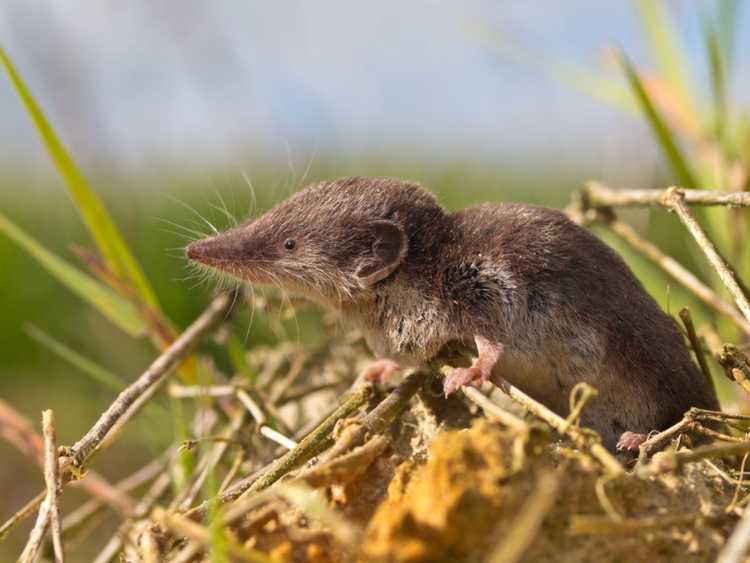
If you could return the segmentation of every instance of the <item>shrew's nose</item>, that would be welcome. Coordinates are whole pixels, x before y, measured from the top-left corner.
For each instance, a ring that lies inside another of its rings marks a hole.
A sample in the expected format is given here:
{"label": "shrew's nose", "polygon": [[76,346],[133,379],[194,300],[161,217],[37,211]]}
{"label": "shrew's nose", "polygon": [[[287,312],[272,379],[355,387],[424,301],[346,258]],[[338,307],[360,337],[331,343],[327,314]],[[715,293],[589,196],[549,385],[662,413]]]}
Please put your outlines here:
{"label": "shrew's nose", "polygon": [[236,242],[223,235],[217,235],[217,236],[195,241],[189,244],[186,249],[186,255],[191,260],[206,263],[219,260],[221,261],[236,260],[238,257],[238,246]]}

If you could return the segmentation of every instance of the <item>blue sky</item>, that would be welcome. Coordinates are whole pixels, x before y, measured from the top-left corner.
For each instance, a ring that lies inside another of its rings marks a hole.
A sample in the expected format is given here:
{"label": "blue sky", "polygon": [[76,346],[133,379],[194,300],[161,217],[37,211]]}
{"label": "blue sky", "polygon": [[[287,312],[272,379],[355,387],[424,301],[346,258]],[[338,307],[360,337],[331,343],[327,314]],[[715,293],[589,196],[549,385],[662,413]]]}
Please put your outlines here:
{"label": "blue sky", "polygon": [[[545,61],[562,61],[601,71],[606,48],[621,47],[643,67],[652,63],[633,1],[624,0],[520,1],[383,1],[371,4],[343,0],[278,2],[247,0],[206,1],[190,0],[107,2],[83,0],[74,3],[45,0],[4,0],[0,6],[0,41],[14,59],[61,134],[79,158],[145,166],[161,159],[219,161],[253,153],[282,158],[320,154],[376,154],[534,161],[537,157],[593,161],[615,159],[624,154],[654,152],[646,130],[638,120],[598,104],[579,92],[554,81],[532,66],[490,53],[465,27],[479,23],[541,55]],[[0,145],[6,161],[36,163],[43,155],[21,107],[5,81],[0,81]],[[685,47],[699,88],[707,82],[699,13],[713,7],[712,1],[679,0],[666,3]],[[742,53],[750,52],[750,10],[741,5],[737,28],[735,94],[747,93],[750,79]],[[741,105],[747,100],[736,94],[733,99]]]}

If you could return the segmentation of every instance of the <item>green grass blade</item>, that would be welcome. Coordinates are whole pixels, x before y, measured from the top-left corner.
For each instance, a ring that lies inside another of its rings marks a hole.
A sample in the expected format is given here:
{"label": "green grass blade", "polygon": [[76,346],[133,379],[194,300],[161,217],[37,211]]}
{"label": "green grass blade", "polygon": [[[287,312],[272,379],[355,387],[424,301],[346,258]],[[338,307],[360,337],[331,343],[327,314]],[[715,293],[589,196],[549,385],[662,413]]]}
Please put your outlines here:
{"label": "green grass blade", "polygon": [[671,85],[673,89],[682,99],[686,108],[695,113],[695,104],[691,94],[689,67],[685,58],[676,32],[662,0],[638,0],[636,4],[639,17],[650,43],[652,52],[662,75]]}
{"label": "green grass blade", "polygon": [[623,54],[621,60],[628,82],[655,136],[674,172],[681,187],[694,189],[698,187],[693,175],[672,133],[645,90],[642,83],[630,61]]}
{"label": "green grass blade", "polygon": [[41,345],[49,350],[67,362],[82,373],[88,376],[97,382],[109,388],[119,392],[125,387],[124,383],[116,376],[109,371],[46,333],[34,325],[27,325],[25,328],[26,333]]}
{"label": "green grass blade", "polygon": [[[119,378],[108,370],[33,325],[29,324],[25,328],[26,333],[34,340],[69,364],[81,373],[89,377],[98,383],[118,392],[125,388],[125,383]],[[148,414],[155,424],[163,426],[168,425],[170,421],[166,410],[158,403],[152,401],[144,406],[144,414]]]}
{"label": "green grass blade", "polygon": [[143,300],[151,306],[157,308],[158,304],[156,297],[142,270],[128,248],[123,238],[100,199],[90,187],[59,139],[36,101],[5,51],[0,46],[0,60],[16,92],[20,98],[36,128],[41,139],[63,180],[100,252],[112,270],[121,277],[130,281],[136,289]]}
{"label": "green grass blade", "polygon": [[740,17],[739,10],[740,3],[736,0],[719,0],[716,2],[717,8],[717,38],[724,57],[725,65],[727,70],[732,66],[737,23]]}
{"label": "green grass blade", "polygon": [[233,333],[231,333],[228,340],[228,351],[231,362],[235,371],[245,377],[246,377],[250,385],[255,385],[257,378],[257,374],[248,363],[246,356],[246,351],[245,346],[242,341]]}
{"label": "green grass blade", "polygon": [[107,318],[126,332],[134,336],[140,336],[146,332],[146,327],[134,305],[105,285],[88,275],[84,273],[49,251],[0,213],[0,233],[3,233],[33,257],[50,273],[65,286],[84,300],[91,304]]}
{"label": "green grass blade", "polygon": [[[714,115],[714,133],[717,140],[721,143],[722,147],[726,149],[725,140],[727,112],[726,79],[726,72],[725,57],[720,42],[718,34],[709,18],[704,18],[703,24],[705,45],[707,50],[711,81],[711,87]],[[722,178],[720,185],[724,183]]]}
{"label": "green grass blade", "polygon": [[637,113],[638,108],[626,86],[618,80],[588,70],[580,66],[553,60],[549,57],[522,47],[495,30],[481,23],[473,22],[463,22],[462,31],[471,40],[480,45],[490,53],[515,62],[535,68],[553,80],[582,92],[592,98],[629,113]]}

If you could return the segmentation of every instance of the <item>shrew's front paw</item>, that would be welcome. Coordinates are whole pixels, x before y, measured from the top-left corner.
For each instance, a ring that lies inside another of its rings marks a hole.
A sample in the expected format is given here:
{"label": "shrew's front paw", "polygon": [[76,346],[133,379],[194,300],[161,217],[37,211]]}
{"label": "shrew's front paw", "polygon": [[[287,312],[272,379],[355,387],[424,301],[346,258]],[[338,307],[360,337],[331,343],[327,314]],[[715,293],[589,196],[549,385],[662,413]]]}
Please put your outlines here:
{"label": "shrew's front paw", "polygon": [[630,431],[626,431],[621,435],[615,449],[619,452],[638,452],[641,444],[647,439],[647,434],[635,433]]}
{"label": "shrew's front paw", "polygon": [[395,361],[387,359],[378,359],[367,365],[360,375],[360,378],[374,383],[382,385],[388,382],[394,374],[402,368]]}
{"label": "shrew's front paw", "polygon": [[471,386],[479,388],[483,383],[489,379],[491,373],[486,370],[482,370],[479,366],[475,365],[468,368],[454,368],[444,381],[444,394],[447,397],[463,386]]}

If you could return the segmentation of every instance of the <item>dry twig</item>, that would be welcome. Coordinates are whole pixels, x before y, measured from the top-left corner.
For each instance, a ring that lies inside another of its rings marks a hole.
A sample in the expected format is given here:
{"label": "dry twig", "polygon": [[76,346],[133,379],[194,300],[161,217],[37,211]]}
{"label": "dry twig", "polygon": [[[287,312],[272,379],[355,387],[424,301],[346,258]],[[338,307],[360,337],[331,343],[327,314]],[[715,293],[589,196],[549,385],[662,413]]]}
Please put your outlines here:
{"label": "dry twig", "polygon": [[622,240],[632,248],[645,257],[653,262],[669,276],[692,293],[705,304],[730,319],[746,333],[750,336],[750,324],[734,306],[720,297],[707,285],[686,268],[674,259],[664,253],[652,243],[644,239],[629,225],[616,219],[610,214],[604,214],[598,211],[584,215],[587,221],[591,220],[599,222],[607,227]]}
{"label": "dry twig", "polygon": [[532,544],[545,518],[553,507],[557,498],[559,490],[559,480],[552,472],[541,475],[531,497],[524,506],[520,515],[516,518],[511,527],[491,553],[489,559],[490,563],[515,563],[520,561],[526,551]]}
{"label": "dry twig", "polygon": [[[630,189],[614,189],[597,182],[587,182],[583,196],[587,198],[587,204],[591,207],[607,208],[612,207],[652,206],[659,206],[664,204],[665,190],[651,189],[634,190]],[[705,190],[687,190],[683,190],[685,203],[710,206],[717,205],[732,207],[750,207],[750,192],[728,192]]]}
{"label": "dry twig", "polygon": [[[252,475],[240,481],[230,488],[219,497],[222,503],[231,502],[266,488],[292,470],[298,467],[328,447],[331,443],[330,434],[338,421],[349,416],[358,410],[371,397],[373,388],[371,384],[361,384],[356,387],[336,410],[303,439],[299,443],[296,447],[272,463],[260,476]],[[205,517],[208,509],[208,500],[185,514],[189,517],[199,521]]]}
{"label": "dry twig", "polygon": [[82,467],[117,423],[121,424],[134,414],[130,409],[143,395],[154,391],[158,386],[193,350],[201,339],[225,319],[233,299],[231,293],[222,293],[214,299],[208,307],[149,367],[139,378],[118,395],[115,400],[94,425],[71,449],[71,457],[74,465]]}
{"label": "dry twig", "polygon": [[[108,443],[108,437],[114,435],[137,413],[139,409],[153,394],[164,379],[175,370],[192,351],[200,340],[226,318],[233,301],[232,293],[222,293],[215,298],[204,312],[159,356],[139,378],[124,390],[120,394],[94,425],[70,450],[70,454],[60,465],[63,487],[75,476],[72,467],[81,468],[92,455],[104,447]],[[41,493],[29,502],[0,527],[0,538],[4,537],[13,527],[32,514],[45,497]]]}
{"label": "dry twig", "polygon": [[62,545],[59,509],[57,500],[59,493],[59,470],[56,438],[54,424],[54,416],[52,410],[45,410],[42,414],[42,423],[44,442],[44,473],[46,488],[46,495],[39,511],[37,520],[32,530],[28,541],[19,559],[23,563],[31,563],[35,561],[43,542],[48,526],[52,533],[55,562],[62,563],[64,559]]}
{"label": "dry twig", "polygon": [[714,244],[690,212],[686,203],[684,192],[676,188],[668,188],[663,197],[664,206],[675,212],[701,248],[734,299],[738,307],[748,321],[750,321],[750,305],[735,272],[719,253]]}
{"label": "dry twig", "polygon": [[[159,524],[181,536],[186,537],[195,542],[207,548],[212,545],[211,533],[204,527],[190,519],[175,513],[170,513],[156,506],[152,512],[152,519]],[[230,537],[226,537],[225,539],[229,553],[238,560],[250,563],[273,563],[273,560],[261,552],[241,545]]]}
{"label": "dry twig", "polygon": [[718,556],[716,563],[740,563],[746,560],[745,557],[750,547],[750,508],[745,508],[740,520]]}
{"label": "dry twig", "polygon": [[682,308],[679,313],[680,318],[685,328],[688,339],[690,343],[699,366],[709,385],[713,388],[713,379],[707,363],[703,347],[698,337],[689,310],[686,308]]}

